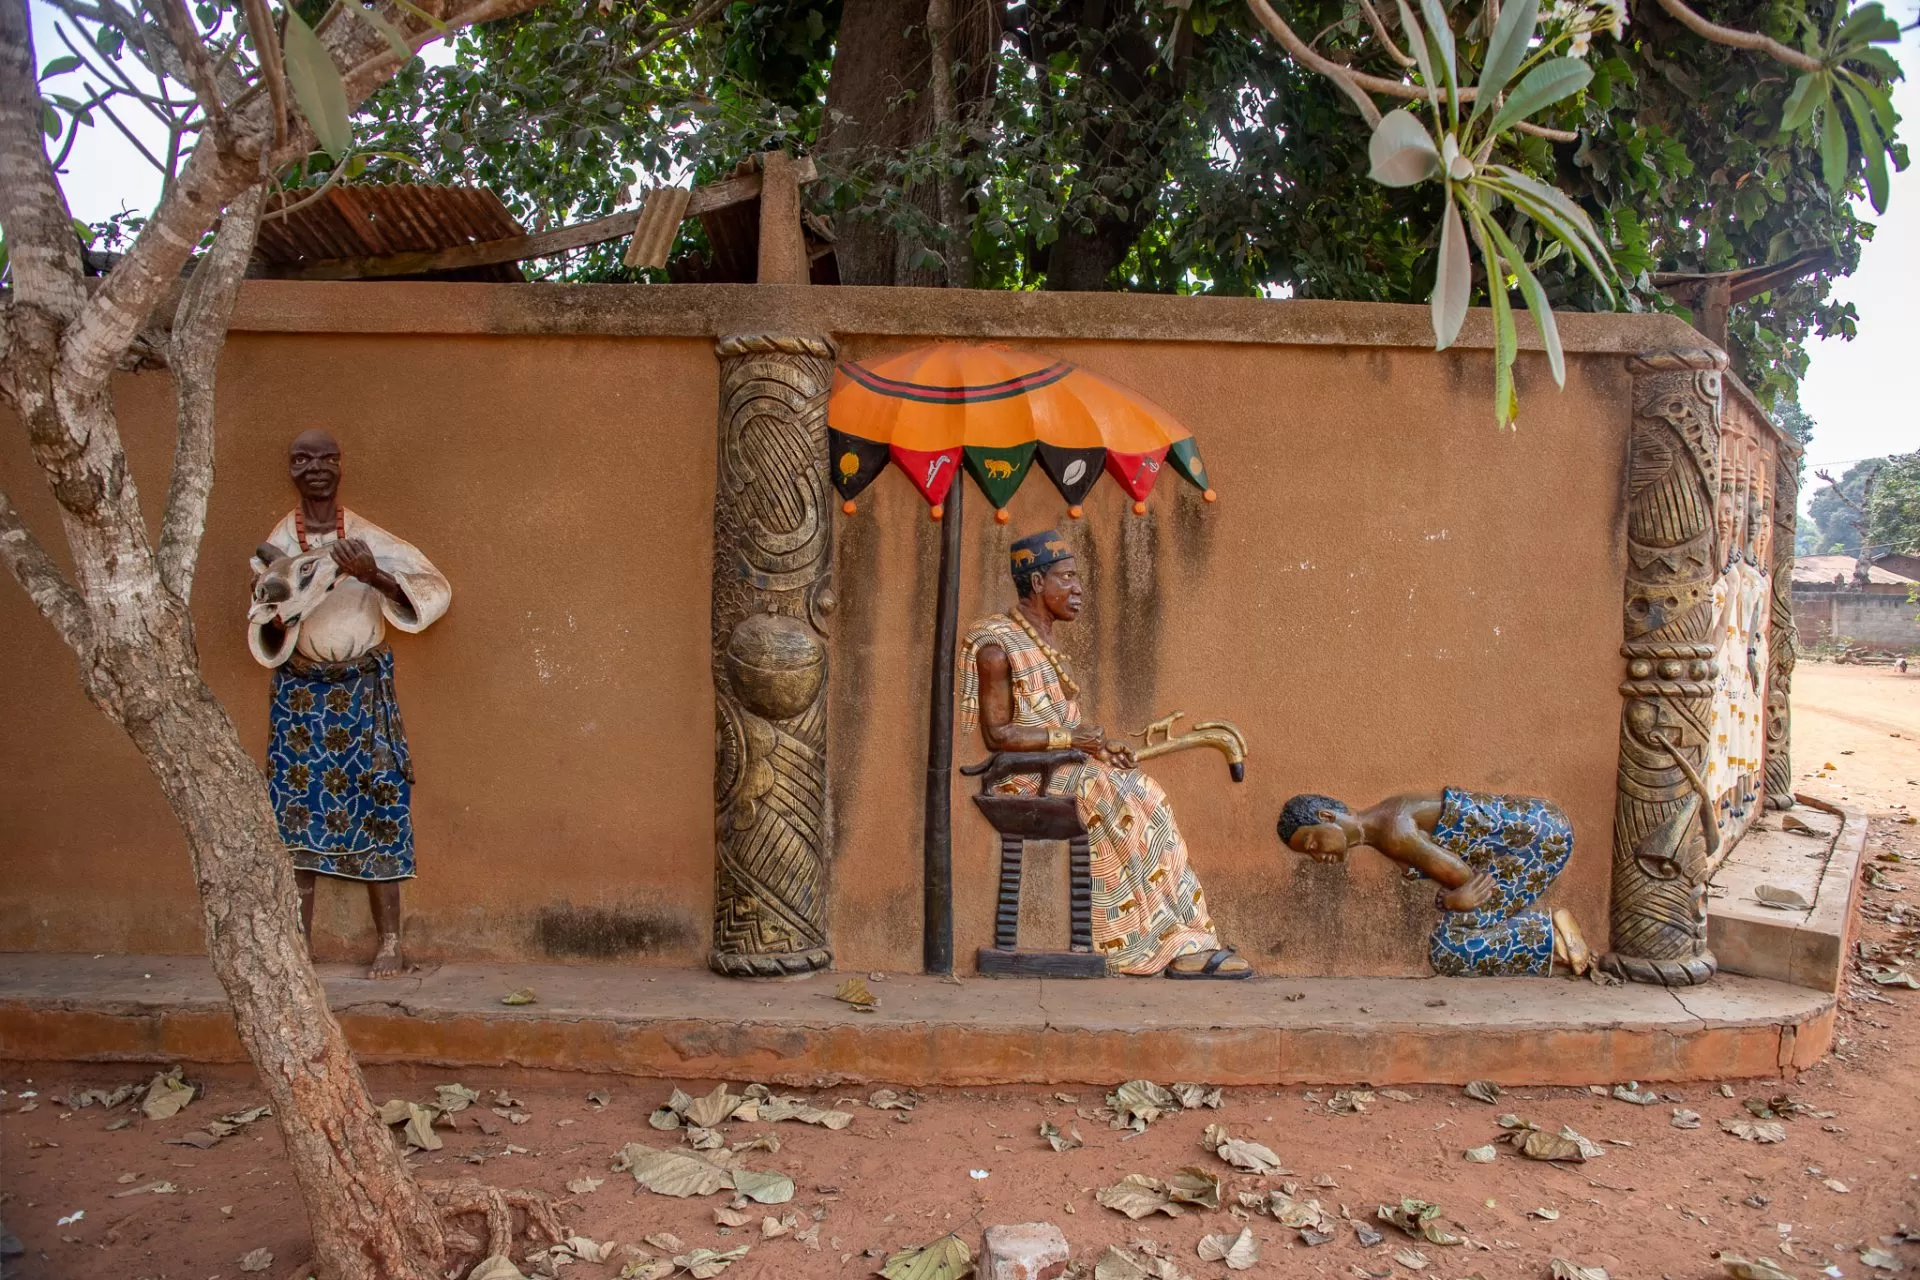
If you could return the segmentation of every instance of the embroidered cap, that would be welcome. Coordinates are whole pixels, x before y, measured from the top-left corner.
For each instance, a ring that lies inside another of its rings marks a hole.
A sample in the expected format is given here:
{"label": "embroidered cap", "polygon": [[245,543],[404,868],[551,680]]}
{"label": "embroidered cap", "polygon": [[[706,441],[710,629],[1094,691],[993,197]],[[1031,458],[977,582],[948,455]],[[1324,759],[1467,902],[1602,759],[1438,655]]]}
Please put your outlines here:
{"label": "embroidered cap", "polygon": [[1010,571],[1016,585],[1023,584],[1030,574],[1044,571],[1053,564],[1074,558],[1073,550],[1058,531],[1048,530],[1020,538],[1013,543],[1010,552]]}

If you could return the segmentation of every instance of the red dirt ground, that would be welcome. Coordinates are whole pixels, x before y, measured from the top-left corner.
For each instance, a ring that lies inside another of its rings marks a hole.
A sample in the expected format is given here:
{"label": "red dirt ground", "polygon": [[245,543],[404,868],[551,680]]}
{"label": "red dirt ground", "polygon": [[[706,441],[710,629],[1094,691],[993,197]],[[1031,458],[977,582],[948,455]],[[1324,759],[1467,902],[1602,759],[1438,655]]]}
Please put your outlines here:
{"label": "red dirt ground", "polygon": [[[803,1226],[821,1212],[820,1248],[713,1225],[725,1195],[682,1201],[642,1191],[609,1164],[622,1143],[672,1144],[645,1121],[676,1082],[491,1072],[368,1071],[373,1097],[430,1101],[439,1082],[510,1091],[530,1120],[487,1137],[465,1112],[440,1151],[413,1157],[421,1174],[540,1188],[567,1198],[565,1183],[589,1174],[606,1182],[563,1207],[570,1228],[593,1239],[637,1243],[648,1233],[671,1231],[692,1247],[753,1246],[726,1280],[862,1276],[876,1272],[888,1252],[957,1231],[977,1250],[982,1226],[1032,1220],[1056,1222],[1089,1265],[1108,1245],[1152,1238],[1196,1280],[1232,1273],[1195,1255],[1198,1238],[1244,1225],[1226,1209],[1132,1222],[1096,1204],[1093,1192],[1133,1171],[1164,1177],[1191,1163],[1226,1172],[1228,1192],[1298,1180],[1302,1193],[1372,1225],[1375,1207],[1407,1195],[1434,1202],[1480,1247],[1419,1246],[1430,1263],[1418,1273],[1392,1257],[1415,1242],[1385,1226],[1385,1243],[1363,1249],[1343,1222],[1333,1243],[1313,1249],[1266,1215],[1248,1221],[1262,1249],[1251,1275],[1546,1278],[1553,1258],[1606,1268],[1613,1280],[1720,1276],[1717,1251],[1772,1257],[1794,1276],[1882,1276],[1859,1261],[1861,1247],[1889,1247],[1909,1272],[1920,1267],[1920,1245],[1882,1242],[1904,1227],[1920,1229],[1920,992],[1871,989],[1855,975],[1843,1005],[1838,1053],[1796,1081],[1743,1081],[1728,1098],[1712,1085],[1663,1086],[1659,1105],[1639,1106],[1575,1089],[1512,1089],[1491,1107],[1448,1087],[1410,1089],[1409,1103],[1378,1097],[1365,1114],[1331,1114],[1324,1105],[1335,1089],[1229,1089],[1223,1109],[1174,1114],[1135,1138],[1074,1114],[1102,1103],[1097,1090],[1069,1090],[1071,1103],[1044,1089],[930,1090],[909,1116],[865,1107],[866,1088],[818,1090],[812,1100],[856,1113],[840,1133],[796,1123],[726,1125],[730,1142],[775,1130],[782,1149],[745,1156],[748,1166],[788,1172],[796,1182]],[[164,1141],[262,1099],[240,1072],[198,1077],[207,1091],[175,1119],[107,1131],[108,1114],[60,1104],[70,1086],[123,1083],[139,1072],[15,1063],[0,1073],[0,1217],[28,1248],[4,1273],[20,1280],[244,1280],[237,1259],[262,1246],[276,1257],[264,1280],[287,1280],[306,1255],[307,1229],[272,1122],[257,1123],[206,1152]],[[1900,822],[1907,804],[1920,809],[1920,672],[1803,666],[1796,681],[1797,757],[1804,789],[1872,812],[1869,863],[1903,890],[1866,889],[1862,938],[1911,946],[1920,932],[1920,828]],[[1610,1145],[1603,1159],[1569,1167],[1530,1162],[1502,1147],[1494,1164],[1466,1163],[1462,1150],[1494,1141],[1503,1110]],[[1719,1131],[1720,1118],[1747,1118],[1742,1099],[1784,1093],[1835,1116],[1787,1119],[1785,1143],[1757,1146]],[[1233,1175],[1199,1145],[1210,1122],[1273,1148],[1293,1175]],[[1044,1118],[1083,1134],[1084,1148],[1055,1154],[1036,1133]],[[617,1276],[621,1266],[580,1263],[560,1273],[570,1280]],[[1701,1114],[1697,1131],[1669,1125],[1675,1105]],[[155,1181],[172,1182],[175,1193],[120,1195]],[[586,1095],[604,1089],[613,1100],[601,1110]],[[677,1081],[696,1096],[714,1082]],[[1557,1221],[1528,1216],[1534,1208],[1558,1210]]]}

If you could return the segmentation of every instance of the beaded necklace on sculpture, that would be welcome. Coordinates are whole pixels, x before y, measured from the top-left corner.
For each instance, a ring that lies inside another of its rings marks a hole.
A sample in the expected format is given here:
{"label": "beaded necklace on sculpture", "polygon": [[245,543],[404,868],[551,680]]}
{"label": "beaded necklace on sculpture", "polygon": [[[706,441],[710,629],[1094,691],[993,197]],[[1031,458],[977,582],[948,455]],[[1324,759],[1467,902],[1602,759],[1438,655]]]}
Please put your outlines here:
{"label": "beaded necklace on sculpture", "polygon": [[1009,615],[1022,629],[1053,665],[1063,687],[1069,698],[1078,699],[1080,689],[1070,672],[1067,658],[1043,638],[1019,609],[1009,610]]}
{"label": "beaded necklace on sculpture", "polygon": [[[311,550],[303,514],[297,509],[294,514],[296,536],[299,547],[303,553]],[[336,541],[344,541],[344,507],[337,507],[334,534]]]}

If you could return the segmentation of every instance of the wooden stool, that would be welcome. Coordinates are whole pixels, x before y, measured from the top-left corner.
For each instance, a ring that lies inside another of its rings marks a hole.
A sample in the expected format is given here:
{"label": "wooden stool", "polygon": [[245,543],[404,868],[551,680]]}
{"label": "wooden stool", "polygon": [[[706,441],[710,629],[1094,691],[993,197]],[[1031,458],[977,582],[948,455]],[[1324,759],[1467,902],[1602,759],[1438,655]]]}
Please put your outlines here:
{"label": "wooden stool", "polygon": [[[984,976],[1106,977],[1105,957],[1093,953],[1091,931],[1090,840],[1072,795],[1046,795],[1054,770],[1084,762],[1087,756],[1075,749],[1039,752],[999,752],[978,764],[961,768],[963,776],[981,776],[981,790],[973,800],[1001,838],[1001,866],[994,946],[977,950],[978,970]],[[1017,944],[1024,848],[1027,839],[1065,840],[1069,846],[1070,896],[1070,951],[1021,950]],[[1031,796],[995,794],[991,789],[1006,778],[1024,774],[1039,775],[1039,793]]]}

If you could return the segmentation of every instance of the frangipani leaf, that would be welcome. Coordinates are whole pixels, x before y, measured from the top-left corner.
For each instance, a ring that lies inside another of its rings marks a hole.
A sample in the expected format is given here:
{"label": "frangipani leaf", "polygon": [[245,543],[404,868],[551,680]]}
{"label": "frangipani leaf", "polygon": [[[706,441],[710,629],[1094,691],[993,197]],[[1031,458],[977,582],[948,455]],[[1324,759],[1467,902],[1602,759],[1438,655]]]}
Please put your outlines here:
{"label": "frangipani leaf", "polygon": [[1376,127],[1369,144],[1370,178],[1388,187],[1407,187],[1436,175],[1440,170],[1439,152],[1426,128],[1416,116],[1402,107],[1387,113]]}
{"label": "frangipani leaf", "polygon": [[1497,135],[1535,113],[1584,89],[1592,81],[1593,71],[1583,60],[1567,57],[1549,60],[1532,69],[1502,105],[1491,126],[1491,133]]}
{"label": "frangipani leaf", "polygon": [[1849,144],[1838,106],[1830,101],[1826,107],[1820,141],[1820,151],[1823,180],[1829,191],[1837,195],[1844,189],[1848,172]]}
{"label": "frangipani leaf", "polygon": [[1889,185],[1884,143],[1871,108],[1861,94],[1850,84],[1841,81],[1838,87],[1854,120],[1864,155],[1867,190],[1875,213],[1884,213],[1887,204]]}
{"label": "frangipani leaf", "polygon": [[1421,78],[1429,104],[1438,112],[1438,82],[1435,76],[1431,52],[1424,29],[1405,0],[1396,0],[1403,30],[1406,34],[1411,52],[1421,73]]}
{"label": "frangipani leaf", "polygon": [[1790,134],[1801,128],[1811,120],[1814,110],[1825,98],[1818,86],[1825,78],[1825,73],[1807,73],[1800,76],[1783,107],[1780,131],[1784,134]]}
{"label": "frangipani leaf", "polygon": [[1459,84],[1454,37],[1445,11],[1438,0],[1420,0],[1421,13],[1425,21],[1427,34],[1432,46],[1433,54],[1445,78],[1449,101],[1453,102],[1453,91]]}
{"label": "frangipani leaf", "polygon": [[1468,307],[1471,281],[1471,266],[1465,231],[1457,205],[1449,186],[1442,226],[1436,280],[1431,300],[1432,317],[1437,350],[1445,350],[1457,338]]}
{"label": "frangipani leaf", "polygon": [[293,7],[287,7],[284,41],[285,71],[295,97],[323,150],[337,160],[351,148],[352,131],[343,80],[328,51],[311,28]]}
{"label": "frangipani leaf", "polygon": [[1488,47],[1470,119],[1478,119],[1493,103],[1524,59],[1538,19],[1538,0],[1516,0],[1502,9]]}
{"label": "frangipani leaf", "polygon": [[1542,287],[1521,254],[1496,220],[1489,216],[1486,220],[1487,230],[1498,251],[1512,268],[1523,296],[1540,332],[1552,374],[1557,385],[1564,387],[1565,379],[1564,355],[1554,313]]}
{"label": "frangipani leaf", "polygon": [[1495,329],[1495,353],[1494,360],[1496,425],[1503,428],[1511,424],[1517,414],[1512,368],[1517,352],[1517,337],[1505,281],[1506,271],[1499,254],[1493,247],[1487,235],[1486,225],[1490,220],[1484,210],[1470,198],[1466,207],[1473,226],[1474,238],[1487,269],[1488,291]]}

